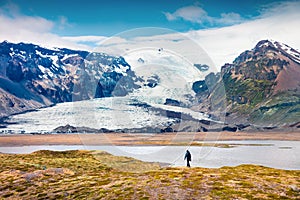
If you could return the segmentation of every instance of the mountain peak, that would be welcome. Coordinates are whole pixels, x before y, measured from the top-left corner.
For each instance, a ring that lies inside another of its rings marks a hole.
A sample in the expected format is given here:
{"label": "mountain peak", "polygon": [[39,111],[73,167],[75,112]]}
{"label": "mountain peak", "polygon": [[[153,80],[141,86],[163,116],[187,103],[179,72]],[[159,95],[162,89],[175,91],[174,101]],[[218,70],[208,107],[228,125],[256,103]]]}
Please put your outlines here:
{"label": "mountain peak", "polygon": [[262,40],[257,43],[254,49],[264,47],[268,47],[279,48],[283,46],[285,47],[292,48],[290,47],[289,46],[285,44],[272,39],[264,39],[266,40]]}
{"label": "mountain peak", "polygon": [[257,43],[254,49],[260,48],[266,46],[275,46],[272,44],[276,41],[270,40],[265,39],[267,40],[262,40]]}
{"label": "mountain peak", "polygon": [[270,40],[263,40],[258,42],[254,48],[243,52],[236,58],[232,64],[225,64],[222,68],[221,74],[222,76],[222,83],[226,90],[226,96],[228,103],[228,112],[232,117],[227,120],[234,122],[243,119],[253,124],[266,124],[270,125],[295,123],[299,121],[299,110],[300,72],[300,52],[291,47],[281,42]]}
{"label": "mountain peak", "polygon": [[300,73],[300,53],[296,50],[289,46],[283,43],[277,41],[271,40],[263,40],[258,42],[255,47],[251,50],[247,50],[242,53],[234,60],[233,64],[227,64],[222,67],[222,74],[230,74],[231,78],[243,81],[250,80],[264,82],[267,84],[266,87],[269,90],[265,93],[270,95],[278,93],[280,91],[285,91],[292,90],[300,88],[300,83],[299,79]]}
{"label": "mountain peak", "polygon": [[273,51],[287,57],[293,61],[299,64],[300,64],[300,52],[297,50],[283,43],[273,40],[263,40],[259,41],[253,50],[255,52],[260,52],[265,53],[268,51]]}

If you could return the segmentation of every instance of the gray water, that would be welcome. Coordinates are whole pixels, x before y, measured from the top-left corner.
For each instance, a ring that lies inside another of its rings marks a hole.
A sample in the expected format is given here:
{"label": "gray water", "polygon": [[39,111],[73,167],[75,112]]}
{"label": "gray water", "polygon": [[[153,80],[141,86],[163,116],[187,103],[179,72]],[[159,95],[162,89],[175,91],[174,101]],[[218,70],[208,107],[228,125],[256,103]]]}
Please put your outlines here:
{"label": "gray water", "polygon": [[189,149],[192,155],[192,160],[191,165],[196,167],[217,168],[225,166],[235,166],[243,164],[250,164],[261,165],[274,168],[283,169],[300,170],[300,141],[275,141],[269,140],[265,141],[257,140],[252,140],[250,141],[218,141],[214,143],[218,143],[235,144],[236,146],[232,148],[206,147],[198,146],[192,146],[188,147],[184,146],[107,146],[66,145],[51,145],[33,146],[11,147],[0,147],[0,152],[7,153],[13,153],[17,154],[24,153],[30,153],[39,150],[56,150],[56,151],[81,149],[92,150],[103,150],[115,155],[133,157],[140,160],[152,162],[157,162],[168,163],[172,166],[184,166],[185,164],[183,159],[186,149]]}

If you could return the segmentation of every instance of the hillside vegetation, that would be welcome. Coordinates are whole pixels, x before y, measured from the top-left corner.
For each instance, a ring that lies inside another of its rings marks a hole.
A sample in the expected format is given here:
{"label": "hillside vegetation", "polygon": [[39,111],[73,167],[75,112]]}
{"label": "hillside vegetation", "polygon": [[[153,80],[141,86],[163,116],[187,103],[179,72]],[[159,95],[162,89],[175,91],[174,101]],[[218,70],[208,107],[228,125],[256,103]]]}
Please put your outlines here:
{"label": "hillside vegetation", "polygon": [[[226,64],[221,68],[221,72],[216,74],[212,73],[205,77],[205,81],[199,81],[193,84],[193,88],[200,100],[205,104],[200,108],[204,111],[210,110],[213,115],[226,115],[225,121],[230,124],[252,124],[256,126],[267,127],[281,127],[285,128],[292,127],[299,122],[300,116],[300,59],[299,61],[300,53],[287,45],[276,41],[262,40],[251,50],[248,50],[242,53],[234,60],[232,64]],[[210,99],[207,102],[206,98]]]}
{"label": "hillside vegetation", "polygon": [[40,151],[30,154],[17,155],[7,154],[0,154],[0,199],[298,199],[300,194],[300,171],[291,171],[275,169],[260,166],[248,165],[243,165],[235,167],[225,167],[217,169],[174,167],[161,167],[156,163],[147,163],[126,157],[117,157],[101,151],[66,151],[62,152],[52,151]]}

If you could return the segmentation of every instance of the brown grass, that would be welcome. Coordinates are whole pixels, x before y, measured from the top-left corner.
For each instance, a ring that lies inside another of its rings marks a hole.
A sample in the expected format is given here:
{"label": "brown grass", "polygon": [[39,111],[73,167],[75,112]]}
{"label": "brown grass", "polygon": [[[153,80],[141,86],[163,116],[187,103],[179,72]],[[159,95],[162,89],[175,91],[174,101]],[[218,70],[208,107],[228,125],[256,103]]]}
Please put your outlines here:
{"label": "brown grass", "polygon": [[16,155],[8,154],[0,154],[0,199],[154,199],[250,199],[299,199],[300,193],[300,171],[281,170],[252,165],[243,165],[236,167],[225,167],[217,169],[174,167],[160,168],[154,163],[146,163],[130,158],[116,157],[104,152],[95,151],[91,152],[85,151],[65,151],[61,152],[53,151],[39,151],[31,154]]}

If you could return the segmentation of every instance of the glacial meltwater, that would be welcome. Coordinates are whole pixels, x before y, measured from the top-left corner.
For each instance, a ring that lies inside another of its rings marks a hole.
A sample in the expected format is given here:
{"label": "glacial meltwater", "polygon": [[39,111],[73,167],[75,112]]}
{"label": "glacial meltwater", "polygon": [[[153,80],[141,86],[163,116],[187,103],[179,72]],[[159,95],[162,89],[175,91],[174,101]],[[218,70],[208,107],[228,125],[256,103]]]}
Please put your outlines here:
{"label": "glacial meltwater", "polygon": [[30,153],[39,150],[53,150],[57,151],[82,149],[89,150],[101,150],[106,151],[114,155],[123,156],[129,156],[143,161],[167,163],[172,166],[185,166],[184,155],[187,148],[192,153],[192,159],[191,166],[196,167],[217,168],[225,166],[235,166],[243,164],[252,164],[265,166],[279,169],[300,170],[300,141],[285,141],[263,140],[246,140],[242,141],[218,141],[213,143],[229,144],[230,148],[225,148],[214,146],[112,146],[114,145],[100,146],[72,145],[51,145],[33,146],[11,147],[0,147],[0,152],[5,153],[14,153],[18,154],[23,153]]}

